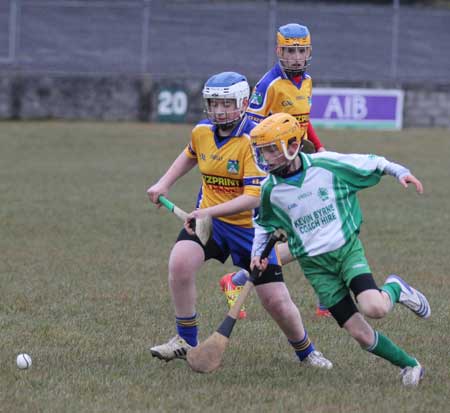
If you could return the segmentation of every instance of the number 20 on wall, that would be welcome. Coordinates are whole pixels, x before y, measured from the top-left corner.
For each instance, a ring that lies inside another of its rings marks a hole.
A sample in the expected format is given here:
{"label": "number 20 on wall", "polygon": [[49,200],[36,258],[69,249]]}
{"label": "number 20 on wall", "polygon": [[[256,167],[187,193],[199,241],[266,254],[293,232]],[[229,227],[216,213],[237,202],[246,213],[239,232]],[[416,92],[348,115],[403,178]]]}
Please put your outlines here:
{"label": "number 20 on wall", "polygon": [[182,90],[177,90],[163,89],[159,91],[158,98],[158,120],[163,121],[171,121],[180,122],[184,121],[187,112],[188,106],[188,98],[186,92]]}

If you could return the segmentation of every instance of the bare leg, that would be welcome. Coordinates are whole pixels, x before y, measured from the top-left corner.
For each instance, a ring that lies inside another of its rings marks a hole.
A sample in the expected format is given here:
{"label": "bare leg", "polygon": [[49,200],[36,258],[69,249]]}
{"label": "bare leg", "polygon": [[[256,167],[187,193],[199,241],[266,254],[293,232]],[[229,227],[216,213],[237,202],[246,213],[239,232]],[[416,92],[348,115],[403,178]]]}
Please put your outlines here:
{"label": "bare leg", "polygon": [[285,243],[278,243],[276,246],[276,250],[281,262],[281,265],[285,265],[295,260],[295,259],[291,254],[287,242],[283,242]]}
{"label": "bare leg", "polygon": [[372,328],[360,313],[355,313],[344,323],[343,328],[364,348],[371,346],[374,342],[375,337],[373,328]]}
{"label": "bare leg", "polygon": [[393,306],[389,297],[387,293],[383,291],[380,291],[373,289],[362,291],[357,297],[358,303],[361,312],[368,317],[377,319],[382,318],[391,310]]}
{"label": "bare leg", "polygon": [[260,299],[263,306],[277,323],[287,337],[291,341],[298,341],[303,339],[305,335],[305,331],[299,310],[292,300],[285,283],[281,282],[273,282],[268,284],[264,284],[256,286],[256,291]]}
{"label": "bare leg", "polygon": [[183,359],[186,357],[187,351],[197,344],[196,308],[195,308],[197,295],[195,281],[196,274],[204,262],[204,253],[202,248],[195,242],[186,240],[177,242],[172,249],[169,260],[169,287],[177,319],[177,335],[171,339],[166,343],[151,347],[150,351],[153,356],[163,360],[168,361],[179,358]]}
{"label": "bare leg", "polygon": [[196,313],[195,307],[197,295],[195,283],[195,277],[197,272],[203,264],[205,258],[203,250],[196,242],[190,241],[179,241],[174,246],[171,252],[169,260],[169,286],[176,315],[179,317],[189,317]]}
{"label": "bare leg", "polygon": [[355,313],[343,326],[356,341],[360,344],[363,349],[388,361],[394,365],[402,368],[403,384],[409,386],[416,386],[422,378],[424,371],[417,359],[410,355],[386,336],[379,332],[377,332],[371,327],[360,313]]}

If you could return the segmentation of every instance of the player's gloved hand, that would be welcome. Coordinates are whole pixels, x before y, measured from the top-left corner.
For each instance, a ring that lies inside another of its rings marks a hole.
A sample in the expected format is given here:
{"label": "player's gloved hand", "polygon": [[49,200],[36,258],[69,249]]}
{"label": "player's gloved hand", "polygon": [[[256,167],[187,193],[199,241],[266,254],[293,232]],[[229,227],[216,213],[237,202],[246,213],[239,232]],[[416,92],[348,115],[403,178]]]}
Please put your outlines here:
{"label": "player's gloved hand", "polygon": [[424,193],[423,192],[423,186],[420,180],[418,180],[415,176],[410,174],[411,175],[406,175],[400,178],[399,181],[404,188],[407,188],[409,183],[415,185],[416,189],[416,191],[420,194]]}

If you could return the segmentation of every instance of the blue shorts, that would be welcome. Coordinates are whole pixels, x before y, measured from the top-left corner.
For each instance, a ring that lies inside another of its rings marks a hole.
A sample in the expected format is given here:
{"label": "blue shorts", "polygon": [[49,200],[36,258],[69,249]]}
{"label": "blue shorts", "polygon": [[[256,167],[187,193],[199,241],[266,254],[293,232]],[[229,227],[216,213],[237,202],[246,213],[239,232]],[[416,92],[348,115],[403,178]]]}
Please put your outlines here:
{"label": "blue shorts", "polygon": [[[202,245],[205,253],[205,260],[212,259],[216,259],[224,263],[231,254],[233,264],[250,272],[251,251],[254,235],[254,228],[245,228],[227,223],[213,218],[212,238],[205,247],[197,237],[189,235],[185,229],[180,232],[177,241],[186,240],[192,240]],[[269,263],[280,267],[280,262],[276,254],[276,250],[274,247],[269,256]]]}

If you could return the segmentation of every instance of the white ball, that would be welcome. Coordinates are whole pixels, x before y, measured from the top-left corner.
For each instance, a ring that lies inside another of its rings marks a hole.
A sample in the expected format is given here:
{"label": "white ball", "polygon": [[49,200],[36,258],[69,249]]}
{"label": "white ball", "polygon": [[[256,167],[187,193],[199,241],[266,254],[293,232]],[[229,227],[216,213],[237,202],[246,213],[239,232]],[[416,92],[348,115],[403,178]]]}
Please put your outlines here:
{"label": "white ball", "polygon": [[16,362],[19,369],[26,369],[30,368],[32,364],[32,361],[31,356],[25,353],[22,353],[17,356]]}

